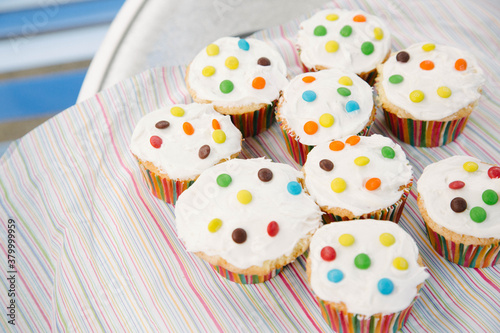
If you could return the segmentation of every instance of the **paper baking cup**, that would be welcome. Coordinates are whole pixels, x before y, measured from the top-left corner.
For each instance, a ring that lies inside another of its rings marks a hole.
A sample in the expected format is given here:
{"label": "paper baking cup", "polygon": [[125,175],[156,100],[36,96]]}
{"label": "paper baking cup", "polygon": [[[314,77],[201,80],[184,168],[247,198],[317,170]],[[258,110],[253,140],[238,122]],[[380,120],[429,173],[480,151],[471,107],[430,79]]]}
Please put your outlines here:
{"label": "paper baking cup", "polygon": [[407,118],[400,118],[396,115],[385,110],[384,111],[386,122],[391,130],[400,140],[413,146],[424,147],[435,147],[447,144],[455,140],[462,132],[466,125],[469,116],[450,121],[427,121],[415,120]]}
{"label": "paper baking cup", "polygon": [[327,323],[335,332],[350,333],[376,333],[397,332],[404,326],[408,318],[414,303],[418,297],[418,295],[407,308],[399,312],[386,315],[379,314],[371,316],[367,316],[356,314],[354,314],[340,310],[328,303],[323,302],[321,299],[317,298],[322,314]]}
{"label": "paper baking cup", "polygon": [[404,189],[403,194],[399,200],[394,204],[386,208],[382,209],[376,211],[351,218],[345,216],[341,216],[325,212],[322,217],[325,224],[333,222],[354,220],[361,219],[366,219],[385,220],[392,221],[398,223],[404,209],[405,203],[410,192],[413,182],[412,180],[407,187]]}
{"label": "paper baking cup", "polygon": [[456,243],[447,239],[430,228],[426,222],[427,234],[432,245],[437,253],[449,261],[465,267],[478,268],[482,268],[496,265],[496,264],[500,263],[500,242],[498,243],[486,246],[472,245],[467,245],[460,243]]}
{"label": "paper baking cup", "polygon": [[178,181],[167,178],[162,177],[153,172],[148,169],[138,160],[141,172],[149,188],[154,196],[174,206],[180,194],[183,192],[195,182],[193,181]]}
{"label": "paper baking cup", "polygon": [[273,270],[268,274],[264,275],[250,275],[240,274],[234,273],[220,266],[211,265],[215,271],[225,278],[233,282],[244,284],[252,284],[261,283],[269,280],[279,274],[282,270],[282,268]]}
{"label": "paper baking cup", "polygon": [[233,123],[241,132],[244,137],[254,136],[268,129],[272,124],[274,120],[274,110],[275,102],[272,103],[256,111],[244,113],[245,114],[230,115]]}

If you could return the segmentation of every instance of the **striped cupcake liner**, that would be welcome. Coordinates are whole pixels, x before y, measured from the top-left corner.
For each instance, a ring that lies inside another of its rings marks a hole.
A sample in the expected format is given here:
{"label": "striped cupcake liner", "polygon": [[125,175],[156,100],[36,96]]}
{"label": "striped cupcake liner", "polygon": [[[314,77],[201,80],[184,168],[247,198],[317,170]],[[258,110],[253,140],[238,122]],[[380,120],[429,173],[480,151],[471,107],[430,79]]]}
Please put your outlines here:
{"label": "striped cupcake liner", "polygon": [[244,113],[245,114],[230,115],[233,123],[242,133],[243,137],[247,137],[254,136],[266,130],[271,126],[274,121],[274,109],[276,102],[275,100],[273,103],[266,106],[256,111]]}
{"label": "striped cupcake liner", "polygon": [[436,147],[448,144],[456,139],[462,132],[465,127],[468,120],[468,116],[456,120],[448,121],[427,121],[415,120],[407,118],[400,118],[396,115],[385,110],[384,111],[386,122],[391,130],[400,140],[413,146],[424,147]]}
{"label": "striped cupcake liner", "polygon": [[221,266],[211,265],[216,272],[223,277],[233,282],[241,284],[252,284],[261,283],[271,279],[279,274],[282,270],[282,268],[276,269],[265,275],[252,275],[238,274],[230,271]]}
{"label": "striped cupcake liner", "polygon": [[193,181],[178,181],[167,178],[164,178],[149,170],[139,161],[140,170],[149,188],[154,196],[174,206],[180,194],[183,192],[195,182]]}
{"label": "striped cupcake liner", "polygon": [[371,316],[366,316],[358,314],[355,314],[340,310],[333,306],[317,298],[322,314],[327,323],[335,332],[344,333],[377,333],[396,332],[404,327],[414,304],[414,303],[418,297],[418,295],[407,308],[399,312],[387,315],[378,314]]}
{"label": "striped cupcake liner", "polygon": [[429,239],[436,252],[444,258],[451,262],[465,267],[476,268],[481,268],[493,266],[500,263],[500,242],[487,246],[471,245],[467,245],[460,243],[456,243],[447,239],[430,228],[426,222],[427,234]]}

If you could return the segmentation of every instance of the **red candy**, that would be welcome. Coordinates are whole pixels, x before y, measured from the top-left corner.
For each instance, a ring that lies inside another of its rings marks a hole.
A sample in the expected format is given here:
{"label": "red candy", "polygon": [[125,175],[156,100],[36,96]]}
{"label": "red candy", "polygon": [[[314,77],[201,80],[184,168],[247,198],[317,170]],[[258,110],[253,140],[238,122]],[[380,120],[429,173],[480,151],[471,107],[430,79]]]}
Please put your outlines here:
{"label": "red candy", "polygon": [[150,139],[150,141],[151,145],[155,148],[160,148],[162,144],[162,139],[160,137],[156,136],[152,136]]}
{"label": "red candy", "polygon": [[279,231],[279,226],[277,222],[273,221],[269,223],[267,227],[267,232],[269,235],[269,236],[273,237],[277,235]]}
{"label": "red candy", "polygon": [[455,190],[463,188],[465,185],[465,183],[461,181],[454,181],[450,183],[449,186],[450,189],[454,189]]}
{"label": "red candy", "polygon": [[500,178],[500,167],[496,166],[494,166],[488,169],[488,175],[491,179]]}
{"label": "red candy", "polygon": [[333,261],[336,257],[336,252],[333,248],[329,246],[325,246],[321,251],[321,258],[326,261]]}

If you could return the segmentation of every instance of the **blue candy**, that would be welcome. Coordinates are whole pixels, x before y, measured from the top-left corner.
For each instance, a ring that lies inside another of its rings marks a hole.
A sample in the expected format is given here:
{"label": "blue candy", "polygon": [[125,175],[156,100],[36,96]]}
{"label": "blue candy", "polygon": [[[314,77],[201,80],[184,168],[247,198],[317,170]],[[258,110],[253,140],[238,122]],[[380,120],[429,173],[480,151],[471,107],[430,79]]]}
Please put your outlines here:
{"label": "blue candy", "polygon": [[238,44],[239,48],[245,51],[248,51],[250,47],[249,43],[244,39],[240,39],[238,42]]}
{"label": "blue candy", "polygon": [[386,278],[381,278],[383,279],[380,279],[377,286],[380,293],[384,295],[388,295],[392,293],[394,288],[394,284],[393,283],[390,279]]}
{"label": "blue candy", "polygon": [[360,109],[359,105],[356,101],[352,101],[352,100],[347,102],[345,107],[347,112],[352,112],[356,111]]}
{"label": "blue candy", "polygon": [[329,281],[336,283],[337,283],[343,280],[344,276],[343,272],[337,269],[332,269],[327,273],[327,277]]}
{"label": "blue candy", "polygon": [[316,98],[316,93],[314,91],[310,90],[307,90],[303,92],[302,97],[306,102],[313,102]]}
{"label": "blue candy", "polygon": [[300,184],[299,183],[295,181],[292,181],[288,183],[287,188],[288,192],[293,195],[298,195],[302,192],[302,188]]}

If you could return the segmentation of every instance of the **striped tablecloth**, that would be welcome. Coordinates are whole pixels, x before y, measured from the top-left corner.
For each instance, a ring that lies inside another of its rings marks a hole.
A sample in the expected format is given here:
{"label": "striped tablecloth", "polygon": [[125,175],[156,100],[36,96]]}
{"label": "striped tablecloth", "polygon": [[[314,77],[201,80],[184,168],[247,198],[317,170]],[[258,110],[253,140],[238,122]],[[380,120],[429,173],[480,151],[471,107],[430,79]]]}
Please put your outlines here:
{"label": "striped tablecloth", "polygon": [[[172,207],[154,198],[147,189],[128,146],[133,127],[143,115],[165,104],[191,102],[183,79],[185,67],[151,69],[63,112],[12,145],[0,160],[0,205],[2,268],[0,295],[2,302],[1,327],[7,331],[106,331],[110,332],[219,331],[329,331],[306,281],[304,258],[300,258],[268,283],[244,286],[223,280],[204,262],[187,252],[177,238]],[[456,154],[474,155],[487,162],[499,164],[500,130],[499,65],[498,60],[500,8],[494,1],[338,1],[336,5],[347,8],[361,8],[386,20],[393,32],[393,49],[400,49],[415,42],[428,41],[453,45],[469,50],[479,58],[488,78],[478,109],[473,113],[464,132],[457,141],[444,147],[428,149],[403,145],[418,179],[425,165]],[[414,187],[407,202],[400,225],[414,237],[431,275],[403,330],[410,332],[500,332],[500,267],[481,269],[463,268],[445,261],[431,249],[416,203],[416,191]],[[243,158],[267,156],[274,160],[294,165],[275,124],[269,131],[244,141]],[[257,33],[256,37],[274,44],[283,55],[293,76],[301,71],[293,44],[301,17],[283,26]],[[7,297],[10,284],[7,280],[7,228],[9,219],[15,222],[15,283],[16,327],[9,324],[5,308],[11,298]],[[391,137],[379,112],[373,131]]]}

